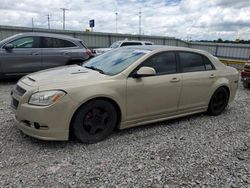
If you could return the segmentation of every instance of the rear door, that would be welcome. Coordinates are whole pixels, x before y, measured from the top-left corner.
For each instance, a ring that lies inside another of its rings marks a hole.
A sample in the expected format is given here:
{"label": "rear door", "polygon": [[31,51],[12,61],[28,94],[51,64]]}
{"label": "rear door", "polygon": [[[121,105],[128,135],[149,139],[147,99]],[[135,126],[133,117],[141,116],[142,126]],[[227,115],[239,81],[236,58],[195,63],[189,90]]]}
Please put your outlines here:
{"label": "rear door", "polygon": [[64,65],[68,63],[71,59],[71,50],[76,47],[76,45],[70,41],[56,38],[48,37],[43,37],[41,38],[42,50],[42,66],[45,68],[50,68]]}
{"label": "rear door", "polygon": [[10,50],[7,50],[3,48],[1,50],[1,59],[3,71],[3,73],[7,75],[16,74],[25,74],[37,71],[42,69],[41,56],[41,49],[39,48],[40,38],[41,37],[31,36],[29,37],[23,37],[10,42],[7,44],[13,44],[14,48]]}
{"label": "rear door", "polygon": [[213,84],[215,82],[216,72],[214,67],[208,58],[200,54],[191,52],[179,52],[179,59],[181,67],[182,76],[183,82],[182,90],[180,99],[179,110],[184,112],[187,111],[198,110],[207,106],[210,96],[210,91]]}

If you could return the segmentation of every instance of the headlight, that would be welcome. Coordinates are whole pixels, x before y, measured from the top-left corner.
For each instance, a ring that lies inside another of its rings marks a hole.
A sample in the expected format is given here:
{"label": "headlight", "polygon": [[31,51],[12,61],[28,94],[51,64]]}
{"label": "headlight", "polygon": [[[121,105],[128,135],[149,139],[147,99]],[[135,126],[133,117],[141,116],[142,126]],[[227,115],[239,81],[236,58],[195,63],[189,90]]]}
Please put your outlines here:
{"label": "headlight", "polygon": [[58,90],[52,90],[50,91],[44,91],[35,93],[31,96],[29,100],[29,104],[34,105],[43,106],[47,106],[52,104],[56,102],[62,98],[66,93],[62,91]]}

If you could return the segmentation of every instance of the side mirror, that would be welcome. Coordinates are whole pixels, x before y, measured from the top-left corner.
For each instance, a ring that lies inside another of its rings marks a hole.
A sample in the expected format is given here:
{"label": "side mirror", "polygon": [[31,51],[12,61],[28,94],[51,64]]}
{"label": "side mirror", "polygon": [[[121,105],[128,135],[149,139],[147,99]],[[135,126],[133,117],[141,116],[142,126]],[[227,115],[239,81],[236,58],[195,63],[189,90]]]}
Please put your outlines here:
{"label": "side mirror", "polygon": [[156,75],[156,72],[154,68],[143,66],[145,67],[141,67],[133,76],[133,78],[137,78],[149,76],[153,76]]}
{"label": "side mirror", "polygon": [[9,51],[13,49],[14,47],[14,45],[10,43],[8,45],[7,43],[4,47],[4,49]]}

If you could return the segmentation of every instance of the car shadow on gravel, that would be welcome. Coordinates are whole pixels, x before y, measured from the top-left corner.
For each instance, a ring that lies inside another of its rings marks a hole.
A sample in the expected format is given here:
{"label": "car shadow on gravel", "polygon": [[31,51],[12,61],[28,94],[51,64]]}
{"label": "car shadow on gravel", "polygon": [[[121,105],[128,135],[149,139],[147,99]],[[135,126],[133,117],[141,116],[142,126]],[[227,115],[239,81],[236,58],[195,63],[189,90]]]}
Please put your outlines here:
{"label": "car shadow on gravel", "polygon": [[199,114],[195,114],[187,116],[177,118],[173,119],[156,122],[155,123],[145,124],[138,126],[129,128],[122,130],[117,129],[115,132],[116,133],[111,135],[113,136],[115,135],[122,136],[128,134],[132,134],[138,132],[153,129],[163,127],[167,127],[172,128],[176,127],[181,129],[186,128],[181,125],[181,128],[179,125],[184,122],[188,122],[191,119],[199,118],[207,115],[204,113],[197,113]]}
{"label": "car shadow on gravel", "polygon": [[116,143],[115,140],[123,139],[120,137],[124,137],[131,136],[132,134],[136,135],[141,133],[139,132],[143,132],[148,131],[150,134],[150,130],[155,129],[157,129],[163,127],[167,127],[172,128],[168,130],[171,131],[171,129],[184,129],[187,127],[183,127],[183,123],[181,126],[180,124],[187,121],[187,123],[190,119],[194,119],[199,118],[205,114],[203,113],[198,113],[200,114],[189,115],[191,116],[182,117],[175,119],[167,120],[149,124],[141,125],[142,126],[132,127],[127,129],[121,130],[116,129],[109,137],[102,141],[98,143],[92,144],[86,144],[82,143],[75,138],[71,136],[69,141],[46,141],[37,139],[24,134],[20,130],[20,133],[22,137],[25,141],[23,142],[28,142],[28,144],[35,145],[36,147],[40,147],[48,149],[61,149],[66,148],[69,146],[81,146],[83,147],[91,145],[99,144],[112,143]]}
{"label": "car shadow on gravel", "polygon": [[16,84],[21,77],[16,77],[12,78],[6,78],[0,79],[0,84],[3,85],[11,85]]}

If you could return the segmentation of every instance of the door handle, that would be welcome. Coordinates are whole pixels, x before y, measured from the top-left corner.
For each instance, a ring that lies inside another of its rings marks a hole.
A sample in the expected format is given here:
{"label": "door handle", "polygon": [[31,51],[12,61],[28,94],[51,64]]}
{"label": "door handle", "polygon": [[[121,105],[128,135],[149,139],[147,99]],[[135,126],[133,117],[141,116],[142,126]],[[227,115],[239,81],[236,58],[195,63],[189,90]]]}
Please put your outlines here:
{"label": "door handle", "polygon": [[172,78],[170,81],[170,82],[175,83],[175,82],[179,82],[181,80],[178,78]]}
{"label": "door handle", "polygon": [[69,54],[69,52],[63,52],[63,55],[68,56]]}
{"label": "door handle", "polygon": [[39,55],[39,52],[34,52],[32,53],[30,54],[32,55]]}
{"label": "door handle", "polygon": [[212,74],[208,77],[211,78],[215,78],[215,76],[216,75]]}

